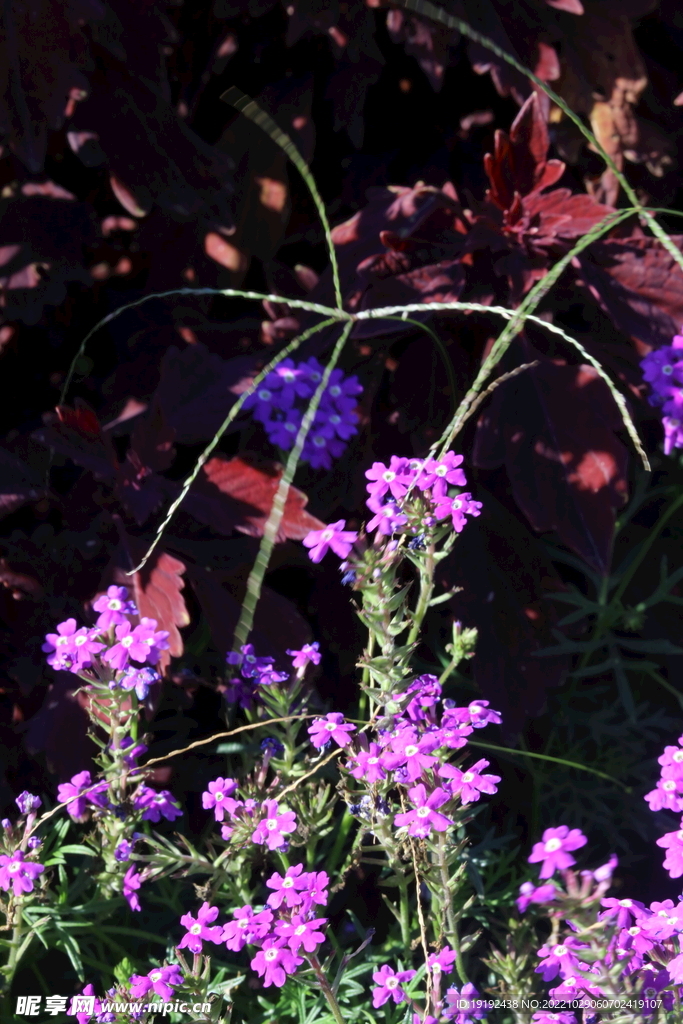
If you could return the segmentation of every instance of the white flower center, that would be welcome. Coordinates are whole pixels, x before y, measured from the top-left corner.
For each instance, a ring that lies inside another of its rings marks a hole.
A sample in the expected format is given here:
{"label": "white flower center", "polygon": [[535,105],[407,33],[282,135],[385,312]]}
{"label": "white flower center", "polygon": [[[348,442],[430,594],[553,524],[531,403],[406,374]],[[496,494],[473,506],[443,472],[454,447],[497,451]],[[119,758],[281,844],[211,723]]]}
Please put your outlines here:
{"label": "white flower center", "polygon": [[201,933],[202,929],[202,925],[199,923],[195,923],[190,929],[190,934],[197,935]]}
{"label": "white flower center", "polygon": [[394,977],[390,977],[385,980],[384,985],[387,989],[392,990],[396,989],[399,984],[398,978]]}
{"label": "white flower center", "polygon": [[276,959],[278,955],[278,948],[270,948],[265,953],[265,960],[272,961]]}
{"label": "white flower center", "polygon": [[86,643],[88,639],[87,635],[80,635],[75,638],[75,645],[79,647]]}
{"label": "white flower center", "polygon": [[110,610],[117,611],[121,609],[122,605],[121,601],[117,599],[113,599],[108,602],[108,607]]}
{"label": "white flower center", "polygon": [[414,745],[410,745],[405,747],[404,752],[407,757],[412,757],[419,752],[419,748]]}
{"label": "white flower center", "polygon": [[673,754],[672,759],[675,763],[679,763],[683,762],[683,750],[678,750]]}
{"label": "white flower center", "polygon": [[8,871],[10,874],[14,874],[18,872],[21,868],[21,862],[13,862],[8,865]]}
{"label": "white flower center", "polygon": [[214,797],[215,801],[218,802],[222,801],[225,797],[225,794],[220,791],[216,793],[215,792]]}
{"label": "white flower center", "polygon": [[662,789],[668,792],[672,791],[676,789],[676,782],[673,780],[666,780],[663,784]]}
{"label": "white flower center", "polygon": [[131,646],[134,642],[134,638],[130,635],[124,637],[121,641],[121,645],[127,648]]}
{"label": "white flower center", "polygon": [[268,819],[266,822],[266,826],[269,831],[273,831],[278,829],[278,821],[275,819]]}
{"label": "white flower center", "polygon": [[325,726],[326,731],[331,732],[335,731],[337,727],[337,723],[327,722]]}
{"label": "white flower center", "polygon": [[285,888],[289,888],[293,886],[294,882],[294,881],[290,876],[289,878],[285,878],[283,881],[282,887]]}
{"label": "white flower center", "polygon": [[379,758],[377,757],[372,757],[367,759],[367,764],[372,765],[379,763]]}
{"label": "white flower center", "polygon": [[340,386],[334,385],[329,388],[329,394],[334,397],[338,397],[342,392]]}
{"label": "white flower center", "polygon": [[558,957],[562,957],[567,955],[568,951],[567,947],[563,945],[557,945],[553,951],[553,956]]}
{"label": "white flower center", "polygon": [[434,471],[436,475],[440,477],[444,477],[448,471],[448,467],[444,465],[439,465]]}
{"label": "white flower center", "polygon": [[551,853],[555,852],[561,848],[562,844],[561,840],[557,838],[552,838],[545,843],[544,848],[545,852]]}
{"label": "white flower center", "polygon": [[250,923],[248,918],[240,918],[237,923],[239,928],[245,929],[249,926],[249,922]]}
{"label": "white flower center", "polygon": [[320,538],[324,541],[328,541],[332,539],[334,535],[334,531],[330,530],[323,530]]}
{"label": "white flower center", "polygon": [[653,987],[649,987],[644,990],[644,994],[648,999],[654,998],[657,994],[657,990]]}
{"label": "white flower center", "polygon": [[69,643],[71,638],[68,636],[63,636],[63,635],[58,637],[57,641],[55,646],[61,646]]}
{"label": "white flower center", "polygon": [[634,926],[628,929],[629,936],[630,935],[634,937],[639,934],[640,934],[641,930],[639,926]]}
{"label": "white flower center", "polygon": [[475,777],[474,772],[469,771],[464,773],[461,779],[461,782],[466,783],[470,783]]}
{"label": "white flower center", "polygon": [[391,483],[396,477],[396,473],[390,470],[386,470],[382,475],[382,480],[387,483]]}
{"label": "white flower center", "polygon": [[420,818],[425,818],[429,816],[430,812],[430,808],[425,806],[424,806],[417,809],[417,816]]}
{"label": "white flower center", "polygon": [[258,391],[258,398],[262,401],[267,402],[271,400],[273,394],[269,390],[264,388]]}
{"label": "white flower center", "polygon": [[626,908],[630,908],[632,905],[632,900],[628,899],[624,899],[620,901],[619,900],[619,905]]}
{"label": "white flower center", "polygon": [[154,983],[158,981],[162,978],[162,973],[158,971],[155,972],[149,975],[150,980]]}
{"label": "white flower center", "polygon": [[294,934],[298,936],[303,934],[306,932],[307,928],[308,927],[304,924],[300,924],[295,930]]}

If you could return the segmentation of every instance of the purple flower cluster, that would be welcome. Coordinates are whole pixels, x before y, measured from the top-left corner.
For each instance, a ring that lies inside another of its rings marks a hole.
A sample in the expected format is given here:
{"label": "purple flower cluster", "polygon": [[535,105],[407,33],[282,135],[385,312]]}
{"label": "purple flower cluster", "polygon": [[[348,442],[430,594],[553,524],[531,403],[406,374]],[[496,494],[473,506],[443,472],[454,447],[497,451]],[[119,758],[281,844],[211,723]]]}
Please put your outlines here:
{"label": "purple flower cluster", "polygon": [[366,471],[368,498],[366,505],[375,514],[366,527],[369,533],[377,529],[384,535],[390,535],[398,531],[410,521],[401,503],[412,488],[421,493],[426,502],[426,507],[419,508],[424,521],[442,520],[450,518],[454,530],[459,533],[464,529],[467,515],[479,516],[482,504],[473,500],[470,492],[449,496],[448,487],[466,487],[466,478],[461,466],[463,457],[451,451],[445,454],[442,459],[428,458],[424,460],[392,456],[388,466],[377,461]]}
{"label": "purple flower cluster", "polygon": [[[442,459],[428,458],[423,460],[392,456],[388,465],[377,461],[366,471],[368,498],[366,503],[373,515],[366,525],[366,532],[389,537],[396,533],[414,534],[419,538],[427,527],[435,527],[439,521],[450,519],[453,530],[459,533],[465,528],[468,516],[480,516],[481,503],[473,500],[470,491],[449,495],[449,487],[457,488],[466,486],[466,478],[461,467],[463,457],[449,451]],[[320,562],[330,548],[342,561],[348,557],[358,537],[357,532],[345,529],[346,520],[339,520],[321,529],[309,532],[302,543],[309,548],[309,556],[313,562]]]}
{"label": "purple flower cluster", "polygon": [[[253,417],[263,424],[271,443],[286,451],[293,447],[308,403],[322,379],[324,368],[313,356],[305,362],[295,363],[290,359],[285,359],[265,377],[261,384],[244,402],[244,408],[252,410]],[[357,431],[358,416],[355,410],[362,388],[355,376],[345,377],[341,370],[335,369],[330,376],[302,451],[302,459],[316,469],[331,469],[333,460],[343,453],[347,442]]]}
{"label": "purple flower cluster", "polygon": [[[119,686],[126,690],[135,689],[139,699],[145,699],[150,684],[160,677],[152,669],[141,667],[157,665],[162,652],[169,648],[168,631],[157,629],[156,619],[143,617],[138,625],[132,626],[128,617],[137,613],[135,605],[130,601],[126,587],[110,586],[105,594],[95,600],[92,608],[100,613],[94,627],[78,627],[76,619],[70,618],[58,624],[55,633],[47,633],[42,650],[48,654],[47,663],[56,670],[79,674],[91,669],[98,678],[110,678],[109,687],[113,690]],[[112,670],[116,675],[111,679]]]}
{"label": "purple flower cluster", "polygon": [[245,644],[238,651],[229,652],[226,656],[226,663],[239,670],[239,676],[234,676],[225,688],[226,700],[230,703],[238,703],[241,708],[250,709],[258,697],[258,687],[272,685],[287,681],[289,677],[287,673],[277,672],[274,668],[274,659],[270,657],[260,657],[256,655],[252,644]]}
{"label": "purple flower cluster", "polygon": [[287,836],[297,830],[296,815],[292,811],[281,807],[276,800],[265,800],[261,805],[254,799],[240,800],[233,795],[237,792],[237,781],[231,778],[225,779],[221,777],[208,783],[208,789],[202,793],[202,802],[204,809],[213,810],[216,822],[224,822],[227,816],[228,824],[224,824],[221,831],[222,838],[226,840],[234,839],[238,842],[250,842],[267,847],[269,851],[286,849],[288,842]]}
{"label": "purple flower cluster", "polygon": [[[467,769],[446,762],[450,751],[464,747],[473,729],[501,721],[499,713],[489,708],[487,701],[474,701],[467,707],[454,707],[450,701],[442,705],[440,684],[435,676],[426,673],[411,682],[404,694],[394,694],[394,701],[405,705],[403,714],[394,716],[392,730],[378,730],[376,741],[368,742],[363,736],[350,752],[345,767],[353,778],[374,788],[381,784],[387,793],[397,783],[406,789],[405,798],[411,807],[394,816],[394,824],[416,837],[429,838],[433,833],[445,832],[453,822],[445,805],[465,805],[478,801],[483,794],[494,794],[500,777],[484,772],[490,763],[483,758]],[[328,729],[328,735],[344,746],[350,746],[350,738],[347,731],[335,736],[334,729],[352,730],[353,726],[343,726],[343,716],[332,714],[314,723],[308,731],[318,728],[314,736],[323,738],[322,729]],[[362,802],[352,808],[364,809]]]}
{"label": "purple flower cluster", "polygon": [[[560,937],[553,925],[553,939],[538,950],[540,964],[534,969],[547,982],[557,982],[548,992],[552,1000],[569,1001],[586,996],[597,999],[613,996],[614,966],[620,964],[620,977],[629,979],[644,999],[659,996],[666,1011],[673,1005],[673,992],[663,992],[668,986],[683,983],[683,897],[675,906],[672,900],[651,903],[649,907],[638,901],[628,898],[605,897],[617,860],[613,855],[608,863],[593,871],[581,871],[580,878],[572,868],[575,862],[572,852],[586,845],[586,837],[577,829],[561,826],[544,830],[542,841],[534,845],[528,862],[541,864],[540,878],[548,880],[559,870],[567,891],[559,883],[546,881],[540,887],[529,881],[522,885],[516,904],[523,914],[531,904],[554,904],[551,917],[562,919],[562,900],[581,901],[585,906],[599,904],[603,909],[598,918],[605,926],[606,948],[597,961],[593,952],[586,957],[588,946],[573,935],[579,928],[569,916],[566,920],[570,933]],[[681,844],[675,865],[666,865],[675,878],[683,873],[683,831],[673,834]],[[677,754],[683,747],[667,747],[660,760],[664,772],[670,764],[680,764]],[[658,845],[673,847],[665,835]]]}
{"label": "purple flower cluster", "polygon": [[[683,736],[680,736],[677,746],[666,746],[664,752],[658,759],[661,768],[659,781],[654,789],[644,796],[652,811],[668,810],[677,813],[683,812]],[[683,818],[678,829],[666,834],[656,841],[658,846],[666,850],[664,867],[673,879],[683,876]],[[683,346],[683,337],[680,342]]]}
{"label": "purple flower cluster", "polygon": [[285,876],[275,872],[266,881],[266,885],[271,891],[266,906],[259,911],[248,905],[235,909],[232,920],[222,926],[213,925],[219,910],[204,903],[195,918],[188,913],[180,919],[187,931],[177,948],[187,948],[196,953],[201,952],[203,940],[225,945],[228,950],[239,952],[247,945],[259,947],[251,961],[251,966],[263,979],[264,987],[284,985],[287,975],[294,973],[303,962],[302,951],[311,955],[324,940],[324,929],[328,919],[317,916],[318,908],[327,904],[329,879],[325,872],[305,872],[301,863],[287,869]]}
{"label": "purple flower cluster", "polygon": [[648,399],[651,405],[661,407],[663,415],[662,419],[665,435],[664,451],[668,456],[674,448],[683,447],[683,335],[675,335],[670,346],[664,346],[649,353],[641,362],[644,380],[649,383],[652,391]]}

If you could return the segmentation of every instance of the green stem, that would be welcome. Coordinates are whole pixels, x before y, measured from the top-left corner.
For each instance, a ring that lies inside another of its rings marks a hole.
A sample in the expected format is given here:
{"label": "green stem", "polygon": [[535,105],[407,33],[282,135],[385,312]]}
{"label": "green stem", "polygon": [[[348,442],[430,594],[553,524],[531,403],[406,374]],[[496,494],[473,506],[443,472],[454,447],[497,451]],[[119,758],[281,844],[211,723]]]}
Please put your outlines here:
{"label": "green stem", "polygon": [[424,566],[420,571],[420,593],[413,618],[413,623],[409,634],[407,643],[411,645],[417,640],[433,593],[434,585],[434,576],[435,562],[434,558],[435,548],[433,543],[427,549],[427,555]]}
{"label": "green stem", "polygon": [[407,880],[401,864],[397,860],[392,862],[392,866],[394,870],[400,897],[399,906],[399,921],[401,929],[401,941],[407,951],[410,947],[411,940],[410,919],[410,908],[408,886]]}
{"label": "green stem", "polygon": [[309,962],[315,973],[325,998],[337,1024],[345,1024],[345,1020],[333,991],[316,955],[308,955],[306,958]]}
{"label": "green stem", "polygon": [[8,961],[5,969],[7,989],[10,987],[22,952],[22,942],[25,930],[25,925],[23,917],[23,901],[19,898],[15,904],[14,923]]}
{"label": "green stem", "polygon": [[468,984],[469,981],[465,967],[461,949],[456,918],[453,906],[446,856],[446,839],[444,834],[440,833],[438,839],[438,857],[437,861],[440,874],[443,904],[445,911],[447,936],[456,955],[456,965],[459,977],[463,985]]}

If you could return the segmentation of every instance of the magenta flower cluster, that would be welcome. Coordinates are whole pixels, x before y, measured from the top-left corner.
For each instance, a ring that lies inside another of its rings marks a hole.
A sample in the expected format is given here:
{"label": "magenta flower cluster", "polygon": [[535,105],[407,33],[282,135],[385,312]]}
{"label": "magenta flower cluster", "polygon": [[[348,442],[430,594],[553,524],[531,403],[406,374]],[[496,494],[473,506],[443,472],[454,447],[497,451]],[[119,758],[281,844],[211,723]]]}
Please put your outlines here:
{"label": "magenta flower cluster", "polygon": [[[673,1007],[673,993],[663,991],[670,986],[683,983],[683,896],[676,905],[669,899],[646,906],[637,900],[604,896],[618,862],[615,856],[595,871],[582,871],[580,886],[574,868],[574,852],[586,845],[587,840],[581,831],[563,826],[545,829],[541,841],[535,844],[528,859],[530,863],[540,864],[541,886],[528,881],[522,885],[516,902],[520,913],[526,912],[531,904],[546,905],[555,903],[564,896],[564,890],[552,877],[559,872],[570,894],[585,900],[598,901],[603,909],[597,918],[608,928],[606,951],[602,961],[593,956],[583,959],[589,947],[570,934],[543,945],[538,951],[539,963],[535,970],[547,982],[557,982],[549,991],[550,999],[564,1001],[585,997],[597,999],[609,997],[610,993],[601,983],[615,965],[620,965],[620,976],[632,980],[641,991],[641,997],[650,999],[660,995],[665,1011]],[[683,874],[683,822],[682,830],[663,837],[657,843],[668,849],[665,866],[674,878]],[[667,747],[660,760],[663,780],[672,777],[668,769],[674,765],[674,779],[683,751],[680,739],[678,747]],[[646,796],[650,805],[665,807],[669,791],[658,788]],[[576,930],[569,918],[569,929]]]}
{"label": "magenta flower cluster", "polygon": [[224,944],[229,951],[238,952],[248,945],[258,948],[251,960],[251,966],[262,979],[264,987],[282,987],[287,979],[304,961],[300,953],[313,954],[324,940],[324,929],[328,919],[318,916],[318,908],[327,904],[329,879],[325,872],[305,872],[301,863],[287,869],[284,875],[275,872],[266,881],[266,886],[271,892],[264,907],[258,911],[248,904],[233,911],[233,919],[221,926],[214,924],[219,911],[205,902],[195,918],[190,914],[183,915],[180,922],[187,930],[177,948],[187,948],[194,953],[202,952],[203,942],[208,941],[218,945]]}
{"label": "magenta flower cluster", "polygon": [[649,383],[651,390],[648,400],[651,405],[661,407],[663,415],[662,420],[665,436],[664,449],[667,456],[675,448],[683,448],[683,335],[675,335],[670,346],[664,346],[649,353],[641,362],[644,380]]}
{"label": "magenta flower cluster", "polygon": [[[348,750],[348,759],[343,766],[354,779],[387,793],[397,784],[403,787],[407,808],[394,816],[395,826],[418,838],[430,838],[436,833],[443,833],[454,823],[452,815],[457,804],[464,806],[496,792],[500,777],[486,772],[490,762],[482,758],[468,768],[447,762],[451,751],[463,748],[473,730],[501,721],[500,714],[489,707],[487,701],[474,701],[467,707],[457,707],[441,700],[441,687],[436,676],[426,673],[413,680],[404,693],[392,695],[395,701],[404,705],[404,713],[394,716],[392,730],[378,730],[375,741],[362,736],[352,748],[350,734],[355,728],[335,712],[315,721],[309,729],[312,743],[317,746],[329,738]],[[366,809],[362,799],[350,809],[362,815]]]}
{"label": "magenta flower cluster", "polygon": [[[645,799],[652,811],[668,810],[677,813],[683,812],[683,734],[675,746],[666,746],[664,752],[658,759],[660,766],[660,778],[654,790],[646,794]],[[655,842],[666,851],[664,867],[672,878],[680,878],[683,874],[683,817],[678,829],[665,834]]]}
{"label": "magenta flower cluster", "polygon": [[227,817],[228,824],[223,824],[221,834],[223,839],[230,840],[239,828],[239,839],[264,846],[270,851],[279,850],[284,851],[288,844],[288,836],[296,830],[297,825],[295,812],[280,806],[276,800],[266,800],[261,804],[252,799],[241,800],[233,795],[237,792],[238,785],[236,779],[220,777],[208,783],[208,789],[202,793],[202,806],[208,810],[213,810],[215,821],[223,823]]}
{"label": "magenta flower cluster", "polygon": [[87,671],[94,675],[92,681],[106,681],[110,689],[120,687],[126,690],[135,690],[140,699],[145,699],[150,685],[160,678],[152,666],[157,664],[163,651],[169,648],[168,631],[157,629],[157,620],[144,617],[134,627],[127,616],[137,615],[135,605],[130,601],[126,587],[111,586],[93,604],[93,610],[100,612],[94,627],[79,627],[75,618],[70,618],[58,624],[55,633],[47,633],[42,649],[48,655],[47,662],[56,670],[81,674]]}
{"label": "magenta flower cluster", "polygon": [[[295,363],[290,359],[285,359],[265,377],[261,384],[244,402],[244,408],[252,410],[253,417],[263,424],[270,442],[281,449],[288,450],[294,446],[307,404],[322,380],[324,367],[312,356],[305,362]],[[346,376],[336,368],[330,376],[302,451],[302,459],[316,469],[331,469],[333,460],[343,453],[347,442],[357,431],[358,416],[355,410],[362,388],[356,376]]]}
{"label": "magenta flower cluster", "polygon": [[[449,520],[455,533],[463,532],[468,516],[480,516],[481,503],[472,499],[471,492],[449,493],[449,488],[466,487],[466,478],[461,466],[463,457],[450,451],[441,458],[414,459],[392,456],[388,465],[377,461],[366,471],[368,499],[366,503],[373,515],[366,524],[366,531],[388,537],[398,533],[422,535],[425,528],[437,526],[439,521]],[[357,532],[346,530],[346,520],[339,520],[319,530],[311,531],[304,539],[303,544],[309,548],[309,556],[313,562],[320,562],[330,549],[343,560],[348,558],[354,544],[358,538]]]}

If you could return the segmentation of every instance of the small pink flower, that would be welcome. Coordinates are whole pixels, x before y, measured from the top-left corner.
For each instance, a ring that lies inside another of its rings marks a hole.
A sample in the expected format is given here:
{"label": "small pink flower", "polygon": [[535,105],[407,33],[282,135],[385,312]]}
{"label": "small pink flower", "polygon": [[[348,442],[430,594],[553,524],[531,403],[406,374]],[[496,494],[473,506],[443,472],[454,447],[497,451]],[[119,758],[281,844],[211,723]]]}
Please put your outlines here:
{"label": "small pink flower", "polygon": [[15,896],[19,896],[24,893],[32,892],[37,877],[45,870],[44,865],[25,860],[25,854],[20,850],[10,855],[0,855],[0,887],[7,892],[11,887]]}
{"label": "small pink flower", "polygon": [[446,763],[440,767],[438,774],[443,778],[448,779],[450,792],[454,795],[459,794],[463,805],[478,801],[483,793],[492,794],[497,792],[496,784],[501,781],[501,777],[490,774],[481,774],[483,769],[489,766],[489,761],[481,759],[465,772],[452,765]]}
{"label": "small pink flower", "polygon": [[225,813],[227,809],[226,801],[236,792],[238,784],[236,780],[232,778],[224,778],[220,777],[208,783],[208,791],[202,792],[202,805],[204,809],[214,809],[215,821],[223,821]]}
{"label": "small pink flower", "polygon": [[304,546],[310,549],[309,558],[315,563],[319,563],[330,548],[341,559],[346,559],[358,537],[357,531],[345,531],[345,520],[340,520],[320,530],[309,532],[303,541]]}
{"label": "small pink flower", "polygon": [[267,908],[258,913],[254,912],[251,906],[247,905],[234,911],[234,921],[224,924],[222,938],[229,950],[239,952],[246,944],[261,943],[269,933],[274,919],[272,911]]}
{"label": "small pink flower", "polygon": [[344,722],[344,716],[340,713],[330,713],[323,718],[315,720],[307,729],[313,746],[319,749],[332,740],[340,746],[347,746],[351,741],[349,734],[357,728],[352,724]]}
{"label": "small pink flower", "polygon": [[275,926],[275,932],[288,945],[292,952],[297,953],[301,946],[309,953],[313,952],[319,944],[324,941],[324,933],[319,929],[327,923],[327,919],[323,918],[308,920],[302,915],[293,915],[289,921],[279,921]]}
{"label": "small pink flower", "polygon": [[296,956],[288,947],[277,944],[277,940],[270,938],[264,941],[263,947],[256,955],[251,962],[251,966],[264,980],[264,988],[273,985],[280,988],[284,985],[288,974],[293,974],[303,961],[301,957]]}
{"label": "small pink flower", "polygon": [[565,825],[554,828],[545,829],[541,842],[535,844],[528,859],[530,863],[543,862],[539,875],[542,879],[550,878],[556,870],[563,870],[575,864],[575,860],[568,851],[573,851],[587,844],[587,838],[577,829],[570,829]]}
{"label": "small pink flower", "polygon": [[191,952],[196,954],[202,952],[202,941],[209,941],[215,944],[220,944],[223,940],[223,926],[212,926],[219,912],[218,907],[210,907],[209,902],[204,902],[198,911],[196,919],[189,913],[182,916],[179,921],[187,930],[177,948],[188,948]]}
{"label": "small pink flower", "polygon": [[140,873],[136,872],[134,865],[131,865],[124,876],[122,890],[123,894],[129,905],[131,910],[138,912],[142,910],[137,893],[141,886],[142,882],[142,877]]}
{"label": "small pink flower", "polygon": [[413,970],[395,972],[389,965],[383,964],[379,971],[373,972],[373,980],[377,986],[373,990],[373,1008],[378,1009],[391,998],[397,1004],[408,999],[402,987],[403,984],[411,980],[417,973]]}
{"label": "small pink flower", "polygon": [[272,800],[266,800],[263,805],[266,816],[258,825],[252,835],[252,843],[267,845],[269,850],[275,850],[285,845],[287,841],[286,834],[296,831],[296,815],[290,810],[280,811],[278,803]]}
{"label": "small pink flower", "polygon": [[398,827],[409,826],[409,835],[425,838],[430,835],[432,829],[438,832],[445,832],[452,823],[450,819],[438,812],[437,808],[450,800],[450,795],[443,789],[438,787],[428,797],[425,785],[419,784],[409,790],[408,794],[414,809],[405,813],[401,813],[395,816],[394,822]]}

